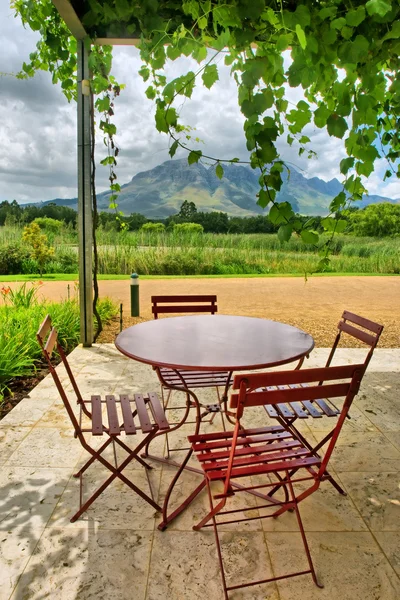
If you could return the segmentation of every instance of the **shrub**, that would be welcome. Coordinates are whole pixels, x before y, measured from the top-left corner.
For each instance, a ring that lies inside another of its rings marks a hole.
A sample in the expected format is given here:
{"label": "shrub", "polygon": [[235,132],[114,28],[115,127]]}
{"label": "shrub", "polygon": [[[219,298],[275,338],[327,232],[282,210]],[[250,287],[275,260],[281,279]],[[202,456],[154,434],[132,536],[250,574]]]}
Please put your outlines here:
{"label": "shrub", "polygon": [[29,256],[29,252],[24,248],[20,245],[16,244],[9,244],[4,246],[0,247],[0,275],[5,275],[18,274],[22,273],[22,269],[23,263]]}
{"label": "shrub", "polygon": [[54,234],[59,232],[64,225],[63,221],[48,217],[39,217],[34,219],[33,223],[39,224],[39,227],[49,233],[53,233]]}
{"label": "shrub", "polygon": [[145,232],[150,232],[161,233],[165,231],[165,225],[162,223],[153,223],[149,222],[151,223],[146,223],[142,225],[141,230]]}
{"label": "shrub", "polygon": [[201,224],[188,222],[189,223],[182,223],[174,224],[173,228],[173,232],[178,234],[183,233],[189,233],[191,234],[196,233],[194,234],[202,233],[204,232],[204,228]]}
{"label": "shrub", "polygon": [[48,239],[46,235],[41,233],[40,226],[36,223],[33,222],[24,228],[22,238],[31,248],[30,255],[38,262],[40,274],[42,276],[45,265],[54,254],[54,248],[50,247],[48,243]]}

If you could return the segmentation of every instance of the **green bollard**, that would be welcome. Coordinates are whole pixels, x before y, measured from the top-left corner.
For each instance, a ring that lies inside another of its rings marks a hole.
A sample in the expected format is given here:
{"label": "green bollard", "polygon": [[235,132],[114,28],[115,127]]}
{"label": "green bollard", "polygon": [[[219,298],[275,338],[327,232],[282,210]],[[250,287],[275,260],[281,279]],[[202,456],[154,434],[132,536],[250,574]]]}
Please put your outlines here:
{"label": "green bollard", "polygon": [[131,276],[131,283],[130,281],[131,287],[130,286],[131,293],[131,317],[139,317],[139,275],[134,272]]}

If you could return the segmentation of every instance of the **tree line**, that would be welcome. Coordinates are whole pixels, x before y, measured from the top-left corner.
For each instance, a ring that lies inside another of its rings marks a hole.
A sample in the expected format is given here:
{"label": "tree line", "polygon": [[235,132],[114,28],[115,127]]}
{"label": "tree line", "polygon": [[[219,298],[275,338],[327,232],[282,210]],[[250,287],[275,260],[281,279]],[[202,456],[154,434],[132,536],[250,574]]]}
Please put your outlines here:
{"label": "tree line", "polygon": [[[222,212],[203,212],[198,210],[194,202],[186,200],[181,205],[179,212],[164,219],[149,219],[137,212],[130,215],[117,215],[113,212],[99,212],[97,226],[109,230],[121,230],[136,231],[142,228],[146,223],[162,223],[168,231],[178,224],[193,223],[200,225],[205,233],[233,234],[276,233],[279,227],[271,222],[268,216],[261,215],[248,217],[230,216]],[[380,237],[400,235],[400,204],[382,203],[370,205],[362,209],[352,207],[341,214],[348,221],[347,233],[359,236]],[[77,212],[72,208],[51,203],[40,206],[34,205],[21,205],[14,200],[0,202],[0,226],[7,225],[26,225],[38,219],[40,224],[40,219],[54,219],[75,229],[77,225]],[[317,231],[321,231],[321,215],[313,217],[298,215],[298,219]]]}

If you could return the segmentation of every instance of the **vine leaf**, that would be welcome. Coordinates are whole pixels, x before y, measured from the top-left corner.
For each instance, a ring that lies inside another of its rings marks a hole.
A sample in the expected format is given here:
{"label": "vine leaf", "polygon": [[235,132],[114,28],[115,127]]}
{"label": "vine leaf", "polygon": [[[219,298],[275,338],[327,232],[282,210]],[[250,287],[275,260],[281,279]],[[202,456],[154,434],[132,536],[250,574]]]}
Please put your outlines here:
{"label": "vine leaf", "polygon": [[203,74],[202,75],[202,79],[205,86],[209,89],[212,87],[215,82],[219,79],[217,67],[216,65],[207,65],[204,70]]}
{"label": "vine leaf", "polygon": [[319,238],[318,234],[312,231],[306,230],[302,230],[300,234],[302,241],[307,244],[317,244],[319,240]]}
{"label": "vine leaf", "polygon": [[384,16],[390,11],[392,7],[390,3],[389,3],[384,0],[370,0],[365,4],[366,8],[369,15],[375,15]]}
{"label": "vine leaf", "polygon": [[188,164],[190,165],[194,163],[198,163],[202,155],[202,152],[199,150],[195,150],[197,151],[191,151],[188,156]]}
{"label": "vine leaf", "polygon": [[306,38],[305,33],[300,24],[298,23],[297,22],[295,31],[301,47],[304,51],[305,50],[307,46],[307,42]]}
{"label": "vine leaf", "polygon": [[219,162],[216,166],[215,172],[217,177],[220,179],[222,179],[224,174],[224,170],[221,164]]}
{"label": "vine leaf", "polygon": [[343,138],[343,136],[348,127],[346,120],[342,117],[338,116],[337,113],[332,113],[327,120],[327,129],[330,136],[334,136],[338,138]]}

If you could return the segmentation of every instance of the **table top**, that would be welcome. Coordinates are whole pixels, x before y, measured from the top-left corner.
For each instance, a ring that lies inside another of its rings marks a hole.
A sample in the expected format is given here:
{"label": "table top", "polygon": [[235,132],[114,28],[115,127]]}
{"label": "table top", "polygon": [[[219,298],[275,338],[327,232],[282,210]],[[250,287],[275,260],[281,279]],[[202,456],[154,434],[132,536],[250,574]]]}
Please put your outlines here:
{"label": "table top", "polygon": [[310,335],[295,327],[274,321],[257,318],[225,315],[199,315],[159,319],[141,323],[123,330],[116,338],[115,345],[123,354],[136,360],[156,366],[173,368],[178,370],[231,371],[256,369],[276,366],[295,361],[307,355],[314,348],[314,340]]}

